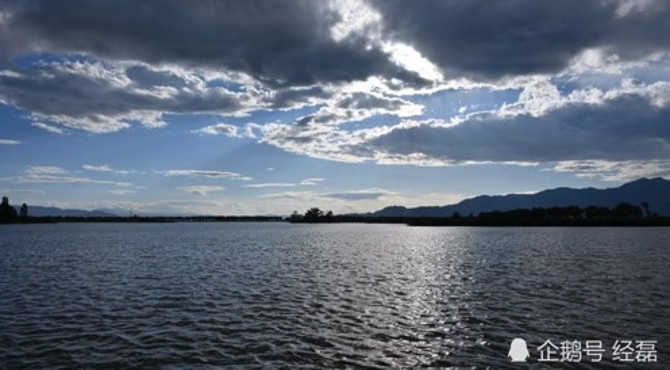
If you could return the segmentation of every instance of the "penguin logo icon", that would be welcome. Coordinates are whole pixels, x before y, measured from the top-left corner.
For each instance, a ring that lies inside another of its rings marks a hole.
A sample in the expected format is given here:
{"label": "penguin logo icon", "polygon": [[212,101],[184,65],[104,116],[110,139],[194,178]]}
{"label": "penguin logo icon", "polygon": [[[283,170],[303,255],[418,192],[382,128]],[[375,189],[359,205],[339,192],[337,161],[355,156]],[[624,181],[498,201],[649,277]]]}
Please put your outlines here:
{"label": "penguin logo icon", "polygon": [[511,358],[511,362],[527,362],[527,360],[530,356],[529,352],[527,348],[527,344],[525,340],[520,338],[516,338],[512,340],[508,354],[508,357]]}

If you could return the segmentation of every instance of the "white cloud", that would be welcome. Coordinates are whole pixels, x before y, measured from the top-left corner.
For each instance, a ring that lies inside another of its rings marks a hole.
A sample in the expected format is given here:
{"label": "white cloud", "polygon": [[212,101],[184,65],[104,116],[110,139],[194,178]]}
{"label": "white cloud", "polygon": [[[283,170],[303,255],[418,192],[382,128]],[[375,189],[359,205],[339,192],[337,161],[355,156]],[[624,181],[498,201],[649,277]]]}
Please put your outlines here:
{"label": "white cloud", "polygon": [[541,162],[578,159],[621,159],[621,157],[659,159],[670,151],[666,143],[669,127],[663,123],[670,112],[670,82],[663,81],[647,84],[624,79],[619,85],[606,90],[593,87],[571,90],[561,93],[556,84],[545,77],[524,78],[525,85],[516,102],[492,111],[473,112],[449,119],[405,120],[390,126],[379,125],[371,128],[347,130],[336,124],[322,124],[292,125],[277,123],[267,124],[262,127],[262,141],[288,151],[316,158],[355,163],[368,161],[380,164],[430,166],[468,165],[490,163],[514,165],[537,165]]}
{"label": "white cloud", "polygon": [[238,137],[238,130],[237,126],[231,124],[223,123],[218,123],[218,124],[207,126],[193,131],[191,132],[200,134],[209,135],[222,135],[230,137]]}
{"label": "white cloud", "polygon": [[58,183],[81,184],[90,184],[111,185],[125,187],[133,185],[127,182],[121,182],[95,179],[87,177],[74,176],[67,170],[63,168],[54,166],[28,166],[21,176],[17,177],[19,182],[28,183]]}
{"label": "white cloud", "polygon": [[247,184],[243,185],[243,187],[250,188],[258,188],[277,187],[292,187],[297,185],[294,183],[256,183],[254,184]]}
{"label": "white cloud", "polygon": [[163,117],[167,113],[180,114],[206,113],[215,114],[240,114],[251,108],[258,109],[259,100],[246,92],[234,92],[221,87],[208,87],[204,77],[197,72],[167,66],[157,67],[138,62],[93,62],[66,61],[35,64],[29,74],[0,74],[0,101],[29,111],[34,126],[55,133],[62,133],[63,129],[49,123],[100,134],[114,132],[138,123],[147,128],[158,128],[167,125]]}
{"label": "white cloud", "polygon": [[253,130],[259,127],[259,125],[251,123],[245,125],[242,132],[240,136],[245,138],[256,139],[257,136]]}
{"label": "white cloud", "polygon": [[284,192],[265,194],[260,195],[256,198],[261,199],[289,199],[287,200],[301,199],[307,201],[311,201],[315,198],[319,196],[319,195],[313,192],[309,191],[284,191]]}
{"label": "white cloud", "polygon": [[14,193],[21,194],[29,194],[46,195],[46,192],[42,190],[30,189],[25,189],[21,188],[17,189],[13,189],[9,188],[10,189],[4,188],[6,189],[0,189],[0,194],[10,194]]}
{"label": "white cloud", "polygon": [[111,167],[110,166],[106,164],[98,165],[99,166],[85,164],[81,166],[83,167],[82,168],[89,171],[100,172],[111,172],[113,171]]}
{"label": "white cloud", "polygon": [[563,99],[560,92],[557,87],[546,78],[541,77],[530,79],[520,94],[517,102],[513,104],[503,106],[498,114],[502,116],[514,116],[526,114],[535,117],[541,116],[552,110],[562,107],[567,101]]}
{"label": "white cloud", "polygon": [[225,190],[225,188],[221,186],[196,185],[198,186],[189,186],[179,187],[176,189],[195,195],[202,196],[206,196],[212,192],[216,192]]}
{"label": "white cloud", "polygon": [[45,123],[36,121],[37,122],[32,122],[31,126],[37,127],[46,131],[51,132],[49,133],[59,134],[61,135],[65,133],[65,130],[61,128],[55,126],[49,125]]}
{"label": "white cloud", "polygon": [[234,172],[213,170],[205,170],[183,169],[172,169],[174,170],[156,171],[156,172],[165,176],[170,177],[177,176],[200,177],[208,178],[225,179],[229,179],[245,181],[250,181],[252,178]]}
{"label": "white cloud", "polygon": [[444,78],[439,68],[428,59],[426,58],[418,51],[410,45],[404,43],[394,42],[382,42],[382,50],[390,55],[391,61],[404,68],[409,71],[415,72],[421,77],[427,80],[438,82],[443,80]]}
{"label": "white cloud", "polygon": [[308,179],[303,179],[299,184],[299,185],[304,186],[314,186],[319,184],[319,183],[324,181],[324,179],[322,178],[306,178]]}
{"label": "white cloud", "polygon": [[340,192],[326,193],[319,195],[323,197],[336,199],[346,201],[375,200],[376,200],[382,197],[396,194],[396,193],[384,189],[374,188],[366,189],[348,191]]}
{"label": "white cloud", "polygon": [[[280,210],[285,214],[289,214],[295,210],[302,213],[309,207],[318,207],[324,210],[332,210],[335,214],[369,212],[378,210],[387,206],[402,205],[413,207],[417,206],[453,204],[465,198],[466,194],[443,193],[403,194],[392,190],[376,188],[360,189],[335,192],[295,191],[286,191],[256,196],[260,209],[267,209]],[[255,201],[251,200],[247,202],[251,204]]]}
{"label": "white cloud", "polygon": [[22,144],[22,141],[15,140],[9,139],[0,139],[0,145],[17,145]]}
{"label": "white cloud", "polygon": [[96,165],[85,164],[81,166],[85,170],[93,172],[103,172],[112,173],[120,175],[127,175],[133,172],[134,171],[122,170],[116,170],[111,167],[108,164]]}
{"label": "white cloud", "polygon": [[652,9],[655,4],[658,0],[619,0],[618,6],[616,10],[616,15],[619,17],[624,17],[629,15],[633,13],[641,13]]}
{"label": "white cloud", "polygon": [[605,181],[620,182],[630,181],[644,177],[663,177],[670,178],[670,160],[637,161],[633,160],[625,161],[589,160],[576,160],[574,161],[562,161],[557,163],[552,167],[545,170],[562,173],[573,173],[578,177]]}
{"label": "white cloud", "polygon": [[282,198],[291,199],[303,199],[307,201],[323,200],[352,201],[362,201],[377,200],[383,197],[388,196],[396,195],[397,193],[385,189],[374,188],[364,189],[337,192],[321,193],[310,191],[290,191],[278,193],[266,194],[260,196],[257,198],[264,199]]}
{"label": "white cloud", "polygon": [[57,175],[66,175],[69,171],[63,168],[54,166],[29,166],[24,173],[28,176],[37,176],[50,175],[48,176]]}
{"label": "white cloud", "polygon": [[335,94],[332,99],[314,113],[301,117],[297,121],[297,125],[303,127],[311,125],[329,126],[338,125],[345,123],[361,121],[379,115],[390,115],[400,117],[410,117],[419,115],[423,112],[424,106],[399,97],[389,96],[379,92],[371,91],[348,91]]}
{"label": "white cloud", "polygon": [[331,0],[328,4],[331,9],[336,11],[340,18],[339,22],[333,24],[330,30],[331,37],[337,42],[341,42],[350,37],[355,36],[363,36],[374,42],[380,37],[381,29],[381,15],[374,9],[369,6],[364,2],[353,0]]}
{"label": "white cloud", "polygon": [[139,191],[132,189],[116,189],[112,190],[109,190],[108,193],[119,196],[123,196],[137,193]]}

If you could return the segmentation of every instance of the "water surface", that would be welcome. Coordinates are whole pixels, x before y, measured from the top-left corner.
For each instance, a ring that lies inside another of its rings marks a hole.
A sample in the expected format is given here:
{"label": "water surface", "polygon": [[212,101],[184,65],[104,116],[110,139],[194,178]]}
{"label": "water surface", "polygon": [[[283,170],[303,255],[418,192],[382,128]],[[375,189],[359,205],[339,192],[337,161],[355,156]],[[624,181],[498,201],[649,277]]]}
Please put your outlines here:
{"label": "water surface", "polygon": [[[522,336],[530,345],[532,357],[537,357],[536,347],[548,339],[553,341],[599,339],[609,346],[617,339],[657,339],[660,370],[668,361],[666,348],[670,345],[670,263],[668,259],[670,228],[418,228],[395,225],[336,224],[324,225],[295,225],[280,223],[177,223],[173,224],[72,224],[0,226],[0,367],[173,368],[310,368],[511,367],[506,357],[511,339]],[[584,361],[578,365],[558,364],[551,368],[597,367]],[[600,368],[617,365],[607,361]]]}

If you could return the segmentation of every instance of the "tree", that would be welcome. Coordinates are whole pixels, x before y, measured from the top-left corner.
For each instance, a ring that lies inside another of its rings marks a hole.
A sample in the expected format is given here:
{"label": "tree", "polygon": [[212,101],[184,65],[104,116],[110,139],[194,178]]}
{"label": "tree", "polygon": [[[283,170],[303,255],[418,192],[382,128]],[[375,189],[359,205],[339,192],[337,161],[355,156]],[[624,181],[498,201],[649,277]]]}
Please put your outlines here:
{"label": "tree", "polygon": [[313,207],[308,210],[303,217],[305,221],[312,222],[318,221],[319,219],[323,217],[324,213],[319,208],[315,207]]}
{"label": "tree", "polygon": [[9,204],[8,197],[2,197],[2,202],[0,205],[0,223],[9,223],[16,222],[18,217],[16,210]]}
{"label": "tree", "polygon": [[27,219],[28,217],[28,207],[26,203],[23,203],[20,209],[20,218],[23,219]]}
{"label": "tree", "polygon": [[620,219],[638,219],[642,218],[642,210],[638,207],[626,202],[617,205],[613,210],[613,214],[615,218]]}
{"label": "tree", "polygon": [[610,215],[610,211],[609,209],[605,207],[594,206],[590,206],[585,209],[586,218],[590,220],[601,220],[606,219]]}
{"label": "tree", "polygon": [[299,214],[298,211],[293,211],[293,212],[290,217],[290,221],[294,222],[299,221],[302,219],[302,215]]}

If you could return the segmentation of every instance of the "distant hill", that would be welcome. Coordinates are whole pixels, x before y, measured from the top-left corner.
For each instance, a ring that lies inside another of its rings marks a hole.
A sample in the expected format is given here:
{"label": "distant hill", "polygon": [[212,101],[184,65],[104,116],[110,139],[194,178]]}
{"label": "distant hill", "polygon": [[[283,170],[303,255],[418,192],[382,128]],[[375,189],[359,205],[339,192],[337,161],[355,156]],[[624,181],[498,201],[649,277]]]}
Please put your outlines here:
{"label": "distant hill", "polygon": [[[118,217],[118,215],[104,211],[100,210],[91,210],[91,211],[75,209],[63,209],[55,207],[51,207],[35,206],[28,205],[29,216],[37,217],[50,216],[73,217]],[[14,206],[17,210],[18,213],[18,207]]]}
{"label": "distant hill", "polygon": [[649,203],[651,213],[655,212],[663,216],[670,216],[670,181],[660,178],[643,178],[614,188],[604,189],[587,188],[583,189],[561,188],[546,190],[533,194],[516,194],[492,196],[485,195],[467,199],[452,205],[409,208],[401,206],[391,206],[375,212],[359,216],[382,217],[448,217],[457,212],[464,216],[471,214],[475,215],[484,212],[539,208],[576,206],[580,207],[599,206],[611,208],[622,202],[627,202],[637,205],[643,202]]}

